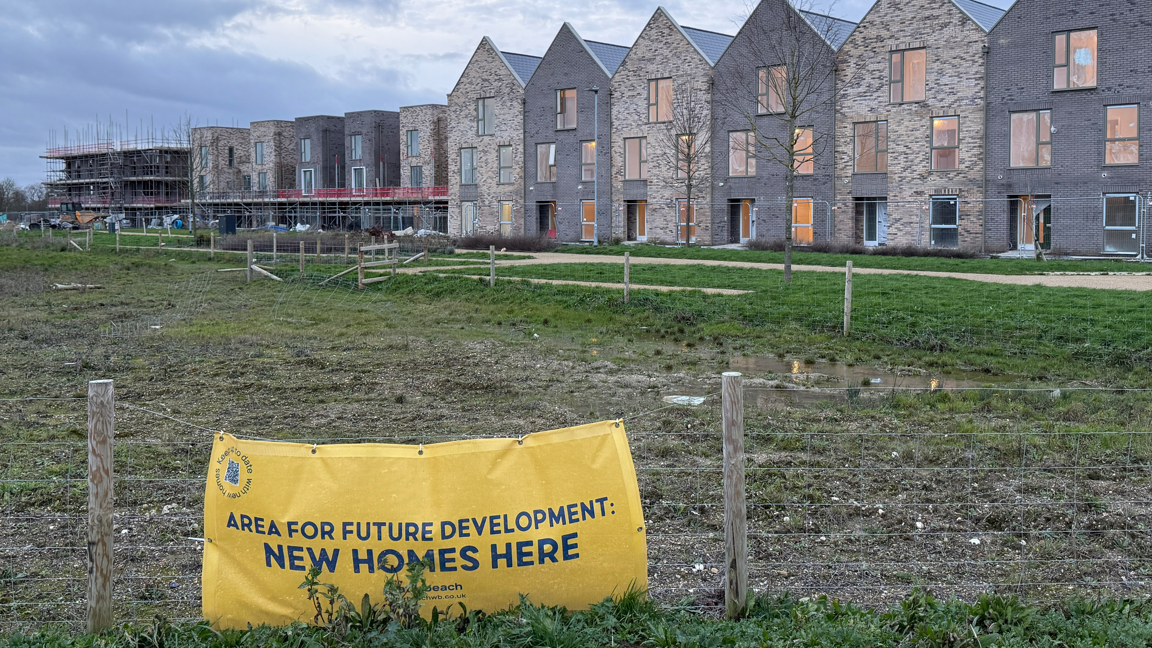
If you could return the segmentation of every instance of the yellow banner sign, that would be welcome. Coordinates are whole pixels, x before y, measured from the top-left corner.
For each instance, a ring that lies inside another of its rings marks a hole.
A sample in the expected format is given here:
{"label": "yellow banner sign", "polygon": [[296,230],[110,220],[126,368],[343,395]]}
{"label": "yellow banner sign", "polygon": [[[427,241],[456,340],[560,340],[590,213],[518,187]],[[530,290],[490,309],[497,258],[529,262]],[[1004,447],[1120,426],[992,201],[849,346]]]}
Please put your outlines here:
{"label": "yellow banner sign", "polygon": [[372,444],[320,445],[251,441],[218,434],[213,447],[205,496],[205,544],[203,566],[203,614],[220,628],[310,620],[314,611],[299,586],[312,566],[322,569],[321,582],[335,584],[354,603],[367,593],[378,602],[386,579],[394,574],[402,578],[406,565],[425,558],[432,566],[426,576],[430,589],[425,612],[459,602],[471,609],[494,611],[516,604],[523,593],[536,603],[581,609],[629,586],[647,587],[647,566],[645,530],[634,466],[622,423],[605,422],[509,439],[477,439],[423,446]]}

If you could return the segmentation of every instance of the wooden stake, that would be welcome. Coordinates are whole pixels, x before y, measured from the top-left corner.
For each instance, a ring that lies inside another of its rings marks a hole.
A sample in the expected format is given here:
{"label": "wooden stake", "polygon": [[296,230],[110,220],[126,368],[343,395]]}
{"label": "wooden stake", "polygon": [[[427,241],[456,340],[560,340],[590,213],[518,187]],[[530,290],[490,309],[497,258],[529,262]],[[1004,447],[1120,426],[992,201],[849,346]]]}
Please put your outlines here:
{"label": "wooden stake", "polygon": [[119,253],[120,249],[120,228],[121,227],[117,226],[116,233],[116,253]]}
{"label": "wooden stake", "polygon": [[364,289],[364,254],[362,249],[358,245],[358,263],[357,267],[358,271],[358,288],[362,290]]}
{"label": "wooden stake", "polygon": [[215,238],[215,232],[210,232],[210,260],[214,260],[215,244],[214,246]]}
{"label": "wooden stake", "polygon": [[[370,239],[370,245],[375,247],[376,243],[376,238],[377,237],[373,236]],[[371,258],[374,262],[375,258],[375,250],[371,250]]]}
{"label": "wooden stake", "polygon": [[157,234],[158,238],[158,248],[163,246],[163,236],[162,232]]}
{"label": "wooden stake", "polygon": [[273,241],[273,262],[274,266],[277,263],[278,257],[277,235],[274,230],[272,235]]}
{"label": "wooden stake", "polygon": [[252,239],[247,239],[247,264],[246,262],[247,269],[247,282],[252,282],[252,272],[251,267],[254,262],[254,244]]}
{"label": "wooden stake", "polygon": [[90,229],[86,231],[86,236],[85,251],[90,251],[93,238],[93,234],[94,230]]}
{"label": "wooden stake", "polygon": [[495,249],[494,245],[490,245],[490,287],[494,287],[496,278],[495,253]]}
{"label": "wooden stake", "polygon": [[317,237],[317,246],[316,255],[317,263],[320,263],[321,258],[322,244],[322,239]]}
{"label": "wooden stake", "polygon": [[428,263],[429,259],[429,251],[427,245],[425,244],[423,252],[423,261]]}
{"label": "wooden stake", "polygon": [[299,271],[301,276],[303,276],[305,271],[305,243],[302,241],[300,241],[299,246]]}
{"label": "wooden stake", "polygon": [[630,298],[630,253],[625,251],[624,258],[624,303],[627,304]]}
{"label": "wooden stake", "polygon": [[87,595],[87,632],[98,633],[113,626],[113,482],[114,401],[113,380],[89,381],[88,400],[88,574]]}
{"label": "wooden stake", "polygon": [[737,372],[725,372],[722,376],[722,404],[725,558],[726,562],[725,599],[727,619],[741,618],[747,610],[748,562],[746,505],[742,375]]}
{"label": "wooden stake", "polygon": [[846,265],[845,291],[844,296],[844,311],[843,334],[846,338],[850,335],[851,323],[852,297],[852,276],[853,264],[850,259]]}
{"label": "wooden stake", "polygon": [[346,232],[344,235],[344,263],[347,264],[349,255],[349,236]]}

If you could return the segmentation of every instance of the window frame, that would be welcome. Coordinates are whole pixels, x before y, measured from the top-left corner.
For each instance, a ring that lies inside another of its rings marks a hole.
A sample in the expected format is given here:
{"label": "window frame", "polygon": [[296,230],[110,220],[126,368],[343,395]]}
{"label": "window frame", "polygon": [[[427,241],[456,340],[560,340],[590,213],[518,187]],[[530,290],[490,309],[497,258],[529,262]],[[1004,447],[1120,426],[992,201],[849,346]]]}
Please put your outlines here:
{"label": "window frame", "polygon": [[[460,185],[473,185],[477,184],[478,177],[477,168],[477,151],[476,147],[461,147],[459,151],[460,167],[461,171],[460,180]],[[465,165],[464,163],[466,152],[470,162],[468,167],[470,174],[467,178],[465,175]]]}
{"label": "window frame", "polygon": [[[889,104],[897,104],[918,103],[926,101],[927,71],[927,47],[889,51],[889,81],[888,86]],[[917,52],[924,51],[925,61],[923,98],[907,100],[906,57],[907,52]],[[895,68],[894,61],[898,54],[900,58],[900,81],[895,81],[893,75]],[[900,101],[893,101],[893,88],[898,82],[901,87]]]}
{"label": "window frame", "polygon": [[228,149],[228,168],[235,168],[235,147],[229,145]]}
{"label": "window frame", "polygon": [[259,191],[268,191],[268,176],[266,171],[262,171],[258,173],[257,180],[257,187]]}
{"label": "window frame", "polygon": [[252,177],[249,173],[242,176],[242,191],[252,191]]}
{"label": "window frame", "polygon": [[[414,165],[409,167],[409,186],[415,188],[423,187],[423,165]],[[420,182],[413,180],[418,177]]]}
{"label": "window frame", "polygon": [[[495,97],[480,97],[476,99],[476,110],[477,136],[495,136]],[[485,132],[489,127],[492,132]]]}
{"label": "window frame", "polygon": [[[1052,33],[1053,48],[1051,57],[1053,73],[1052,77],[1053,85],[1050,91],[1057,92],[1093,89],[1099,87],[1099,28],[1088,28],[1058,31]],[[1096,83],[1090,86],[1085,85],[1072,87],[1071,63],[1072,59],[1071,40],[1072,35],[1087,32],[1096,32],[1096,47],[1094,53],[1095,79]],[[1059,38],[1064,38],[1064,57],[1062,65],[1056,61],[1056,44]],[[1056,87],[1056,72],[1062,68],[1064,72],[1064,87]]]}
{"label": "window frame", "polygon": [[[930,170],[933,172],[949,172],[961,170],[960,159],[960,142],[961,138],[960,121],[960,115],[930,116]],[[956,142],[955,146],[937,146],[935,143],[935,124],[937,120],[955,120],[956,124]],[[949,150],[956,150],[956,164],[955,168],[936,168],[936,150],[944,151]]]}
{"label": "window frame", "polygon": [[311,138],[300,138],[300,159],[302,163],[312,163],[311,146]]}
{"label": "window frame", "polygon": [[[793,200],[791,218],[792,225],[791,230],[791,235],[793,246],[807,247],[813,245],[815,241],[815,232],[814,225],[816,218],[814,210],[814,205],[815,201],[814,197],[795,197]],[[802,204],[806,204],[808,208],[808,222],[798,225],[796,221],[797,207]],[[807,229],[808,233],[808,241],[803,243],[797,243],[797,228]]]}
{"label": "window frame", "polygon": [[406,157],[420,157],[419,134],[421,132],[417,129],[411,129],[406,131]]}
{"label": "window frame", "polygon": [[[314,195],[316,187],[315,176],[315,170],[311,168],[301,169],[301,174],[300,178],[302,195]],[[306,176],[311,179],[310,186],[306,186],[304,179]]]}
{"label": "window frame", "polygon": [[[536,144],[536,150],[537,182],[556,182],[557,178],[556,151],[556,142],[545,142]],[[545,154],[549,162],[545,167],[548,173],[548,178],[541,177],[541,157],[542,147],[547,147]]]}
{"label": "window frame", "polygon": [[362,134],[350,134],[349,151],[349,161],[353,161],[362,160]]}
{"label": "window frame", "polygon": [[[352,189],[355,191],[362,191],[367,189],[366,180],[367,180],[366,171],[366,167],[362,166],[358,166],[356,167],[352,167]],[[357,180],[360,180],[362,186],[357,186]]]}
{"label": "window frame", "polygon": [[[853,174],[888,174],[888,145],[887,120],[877,120],[868,122],[853,122]],[[859,161],[862,155],[858,154],[858,148],[857,144],[860,140],[858,128],[867,125],[873,126],[873,145],[872,152],[873,170],[859,170]],[[882,124],[886,135],[883,139],[884,147],[880,149],[880,128]],[[883,170],[879,169],[881,154],[883,154],[884,166]]]}
{"label": "window frame", "polygon": [[[746,130],[728,131],[728,177],[755,177],[756,173],[755,142],[755,137],[751,131]],[[743,156],[744,173],[733,173],[733,159]],[[737,146],[735,144],[741,137],[744,141]]]}
{"label": "window frame", "polygon": [[[1009,112],[1009,169],[1043,169],[1052,167],[1051,114],[1051,109],[1015,111]],[[1035,147],[1036,165],[1017,166],[1012,164],[1012,153],[1015,146],[1014,141],[1013,116],[1031,114],[1035,116]],[[1041,157],[1040,152],[1043,146],[1049,146],[1048,161],[1047,165],[1040,164]],[[1048,114],[1049,129],[1045,132],[1041,125],[1041,114]],[[1047,137],[1046,142],[1042,137]]]}
{"label": "window frame", "polygon": [[[929,211],[930,247],[934,248],[955,249],[959,249],[959,197],[956,195],[930,195]],[[954,218],[955,222],[949,225],[937,225],[934,220],[935,216],[934,205],[939,204],[950,204],[954,206],[955,213]],[[938,230],[950,230],[955,231],[956,245],[952,246],[936,245],[935,232]]]}
{"label": "window frame", "polygon": [[254,157],[256,165],[260,165],[264,164],[264,141],[254,142]]}
{"label": "window frame", "polygon": [[[1108,250],[1108,232],[1130,232],[1138,236],[1140,231],[1140,195],[1135,193],[1103,193],[1102,198],[1102,232],[1103,236],[1102,251],[1106,254],[1129,255],[1139,255],[1139,241],[1137,241],[1136,249],[1130,252],[1116,249]],[[1108,202],[1110,198],[1117,199],[1126,198],[1136,203],[1135,210],[1135,223],[1131,226],[1108,225]]]}
{"label": "window frame", "polygon": [[[513,147],[510,145],[502,145],[497,147],[498,176],[497,181],[498,184],[511,184],[515,182],[514,171],[514,162]],[[506,151],[509,163],[505,166],[503,157]],[[505,179],[505,172],[507,172],[507,179]]]}
{"label": "window frame", "polygon": [[[511,236],[512,230],[514,223],[514,206],[512,201],[498,201],[498,231],[503,236]],[[505,220],[505,214],[507,214],[507,220]]]}
{"label": "window frame", "polygon": [[[690,174],[694,173],[694,169],[690,166],[694,160],[690,159],[696,157],[696,135],[689,133],[677,135],[676,146],[676,166],[675,179],[688,179]],[[687,146],[682,146],[681,141],[687,141]],[[696,160],[697,165],[700,162]]]}
{"label": "window frame", "polygon": [[[209,165],[209,146],[200,146],[200,165],[201,169],[206,169]],[[90,159],[90,167],[93,165]]]}
{"label": "window frame", "polygon": [[[624,138],[625,176],[624,180],[648,180],[647,137],[634,137],[630,138]],[[629,177],[629,142],[637,141],[636,153],[639,158],[637,162],[638,177]]]}
{"label": "window frame", "polygon": [[[1139,103],[1126,103],[1128,104],[1106,105],[1104,107],[1105,116],[1104,123],[1104,167],[1115,167],[1138,166],[1140,162],[1140,132],[1141,112]],[[1136,137],[1109,137],[1108,128],[1108,118],[1110,109],[1119,109],[1122,108],[1135,108],[1136,112]],[[1136,161],[1119,163],[1113,162],[1108,162],[1109,152],[1109,143],[1136,142]]]}
{"label": "window frame", "polygon": [[[662,77],[658,78],[648,79],[647,94],[648,119],[647,123],[667,123],[672,121],[672,104],[674,96],[674,89],[672,77]],[[667,80],[669,95],[665,103],[660,92],[660,84]],[[661,109],[666,103],[669,114],[665,115],[666,119],[660,119],[661,115]],[[655,97],[653,92],[655,88]]]}
{"label": "window frame", "polygon": [[[794,149],[793,155],[794,175],[813,175],[815,170],[814,135],[814,126],[800,126],[796,128],[797,133],[804,131],[809,131],[809,143],[807,147],[803,149]],[[798,134],[795,138],[795,144],[799,144],[800,138]],[[808,170],[804,170],[807,165]]]}
{"label": "window frame", "polygon": [[[594,182],[596,179],[596,142],[593,140],[580,141],[581,159],[581,171],[580,182]],[[589,161],[587,153],[591,150],[591,160]]]}
{"label": "window frame", "polygon": [[772,104],[773,92],[771,81],[774,70],[783,70],[783,78],[787,80],[787,65],[776,65],[757,68],[757,114],[762,115],[783,113],[785,108],[783,97],[778,91],[775,96],[779,106],[774,109]]}
{"label": "window frame", "polygon": [[[555,130],[559,131],[576,129],[578,115],[577,111],[578,101],[578,94],[576,88],[567,88],[565,89],[556,89],[555,94],[556,102],[555,106],[556,114],[556,125]],[[571,125],[567,125],[567,118],[568,112],[564,103],[567,93],[572,93],[572,98]],[[562,118],[564,121],[563,125],[561,122]]]}

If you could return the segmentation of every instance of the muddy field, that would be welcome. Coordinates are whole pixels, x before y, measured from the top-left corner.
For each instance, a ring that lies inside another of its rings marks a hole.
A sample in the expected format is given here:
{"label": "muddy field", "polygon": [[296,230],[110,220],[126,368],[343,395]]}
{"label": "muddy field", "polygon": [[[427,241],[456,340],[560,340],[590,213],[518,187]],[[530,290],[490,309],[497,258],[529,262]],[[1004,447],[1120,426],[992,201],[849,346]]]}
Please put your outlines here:
{"label": "muddy field", "polygon": [[[80,619],[85,578],[85,386],[88,379],[113,378],[117,393],[116,504],[118,618],[194,617],[198,612],[202,497],[210,437],[205,428],[261,438],[429,443],[472,436],[514,436],[598,420],[624,418],[637,464],[649,535],[650,588],[657,597],[708,606],[721,602],[722,522],[718,397],[709,396],[701,406],[668,406],[664,396],[718,393],[720,372],[734,366],[745,372],[749,507],[754,586],[757,590],[826,593],[864,605],[892,602],[919,584],[947,597],[998,589],[1041,601],[1076,594],[1128,597],[1152,593],[1150,399],[1145,392],[1077,390],[1077,385],[1034,385],[1036,391],[1009,391],[1004,384],[957,391],[894,391],[892,379],[861,388],[855,379],[864,374],[920,376],[916,368],[861,365],[843,375],[804,363],[808,356],[756,359],[756,350],[700,334],[690,325],[638,331],[601,314],[571,312],[529,317],[511,308],[429,295],[419,299],[302,283],[245,285],[239,273],[215,273],[205,264],[173,263],[156,256],[104,268],[27,265],[0,278],[0,398],[59,397],[64,401],[0,401],[0,627]],[[105,284],[104,290],[62,293],[47,289],[50,281]]]}

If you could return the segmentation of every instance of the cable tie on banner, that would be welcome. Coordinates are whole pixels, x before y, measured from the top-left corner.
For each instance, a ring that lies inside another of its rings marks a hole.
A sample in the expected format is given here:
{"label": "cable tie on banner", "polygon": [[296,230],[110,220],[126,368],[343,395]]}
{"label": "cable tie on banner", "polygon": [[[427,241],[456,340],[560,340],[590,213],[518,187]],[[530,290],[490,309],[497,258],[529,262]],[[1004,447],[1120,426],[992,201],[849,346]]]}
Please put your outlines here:
{"label": "cable tie on banner", "polygon": [[517,440],[518,445],[523,445],[523,442],[524,436],[519,436]]}
{"label": "cable tie on banner", "polygon": [[317,444],[313,444],[312,451],[311,449],[311,454],[316,454],[317,452]]}
{"label": "cable tie on banner", "polygon": [[418,453],[419,455],[423,455],[424,453],[423,447],[423,443],[420,443],[419,446]]}
{"label": "cable tie on banner", "polygon": [[212,539],[208,538],[186,537],[186,539],[198,542],[207,543],[211,543]]}
{"label": "cable tie on banner", "polygon": [[615,426],[616,428],[620,428],[624,419],[620,418],[615,421]]}

